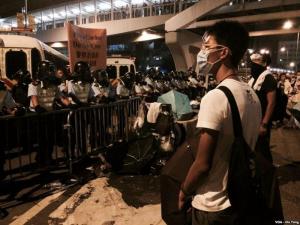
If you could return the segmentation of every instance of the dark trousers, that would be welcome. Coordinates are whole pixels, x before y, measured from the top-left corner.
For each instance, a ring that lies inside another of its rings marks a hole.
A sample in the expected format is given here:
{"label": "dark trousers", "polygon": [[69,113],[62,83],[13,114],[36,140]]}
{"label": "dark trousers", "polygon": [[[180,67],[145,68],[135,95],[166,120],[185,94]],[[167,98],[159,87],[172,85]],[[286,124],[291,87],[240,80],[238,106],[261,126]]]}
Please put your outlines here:
{"label": "dark trousers", "polygon": [[184,211],[179,211],[178,206],[178,199],[180,188],[181,183],[173,179],[169,176],[165,175],[161,175],[160,185],[161,191],[161,211],[162,217],[164,221],[167,225],[190,225],[191,215]]}
{"label": "dark trousers", "polygon": [[194,208],[193,207],[192,216],[192,225],[240,225],[238,222],[238,218],[237,213],[231,208],[233,207],[230,207],[226,209],[221,211],[215,212],[209,212],[198,210]]}
{"label": "dark trousers", "polygon": [[267,129],[267,133],[263,136],[259,136],[257,142],[256,147],[256,151],[261,153],[265,158],[266,159],[271,163],[273,163],[273,159],[271,154],[270,145],[271,129],[271,125],[269,125],[269,127]]}

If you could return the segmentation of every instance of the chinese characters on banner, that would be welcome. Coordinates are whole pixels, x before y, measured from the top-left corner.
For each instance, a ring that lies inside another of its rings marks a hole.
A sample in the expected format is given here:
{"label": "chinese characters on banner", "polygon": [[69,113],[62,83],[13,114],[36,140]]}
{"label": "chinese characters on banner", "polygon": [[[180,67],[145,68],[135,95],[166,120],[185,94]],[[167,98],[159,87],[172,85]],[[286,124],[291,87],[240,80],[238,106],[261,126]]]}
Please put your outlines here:
{"label": "chinese characters on banner", "polygon": [[68,38],[68,44],[70,67],[71,71],[73,71],[74,66],[76,62],[81,61],[88,62],[92,69],[106,69],[107,44],[106,29],[92,29],[79,27],[69,23],[67,24]]}

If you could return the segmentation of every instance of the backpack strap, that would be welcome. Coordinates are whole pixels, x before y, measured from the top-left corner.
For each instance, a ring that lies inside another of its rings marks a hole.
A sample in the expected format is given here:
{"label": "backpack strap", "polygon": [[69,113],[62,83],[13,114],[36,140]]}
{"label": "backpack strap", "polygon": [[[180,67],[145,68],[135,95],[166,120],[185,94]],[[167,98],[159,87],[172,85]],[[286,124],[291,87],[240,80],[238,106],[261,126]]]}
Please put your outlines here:
{"label": "backpack strap", "polygon": [[226,96],[229,102],[231,110],[232,116],[233,126],[234,132],[234,136],[237,137],[242,137],[243,135],[243,131],[240,116],[236,102],[234,97],[230,89],[225,86],[219,86],[218,89],[220,89]]}

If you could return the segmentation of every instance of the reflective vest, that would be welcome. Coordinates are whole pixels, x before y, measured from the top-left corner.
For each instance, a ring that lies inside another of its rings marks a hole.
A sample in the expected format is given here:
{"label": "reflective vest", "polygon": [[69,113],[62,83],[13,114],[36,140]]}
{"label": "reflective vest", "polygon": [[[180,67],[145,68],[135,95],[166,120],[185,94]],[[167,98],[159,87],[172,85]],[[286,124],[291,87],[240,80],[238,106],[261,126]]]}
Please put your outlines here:
{"label": "reflective vest", "polygon": [[87,103],[88,101],[90,90],[90,84],[88,83],[73,83],[73,89],[75,93],[74,93],[77,98],[82,102]]}
{"label": "reflective vest", "polygon": [[48,111],[53,110],[53,105],[54,101],[57,91],[57,87],[55,86],[51,86],[46,88],[41,86],[41,84],[40,83],[37,87],[37,93],[39,104],[40,106],[44,108]]}

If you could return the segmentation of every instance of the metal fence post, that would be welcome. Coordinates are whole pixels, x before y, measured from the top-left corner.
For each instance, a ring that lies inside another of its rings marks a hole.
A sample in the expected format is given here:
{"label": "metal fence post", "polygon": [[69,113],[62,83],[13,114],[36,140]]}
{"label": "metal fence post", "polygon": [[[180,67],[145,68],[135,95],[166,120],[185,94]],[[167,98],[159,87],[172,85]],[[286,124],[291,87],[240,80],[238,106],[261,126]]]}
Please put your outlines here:
{"label": "metal fence post", "polygon": [[71,134],[71,130],[72,126],[70,122],[71,118],[72,114],[73,116],[74,111],[70,111],[68,114],[67,119],[67,124],[64,125],[64,129],[67,129],[68,141],[68,155],[69,171],[70,176],[73,172],[73,170],[72,163],[73,163],[72,156],[72,145]]}

